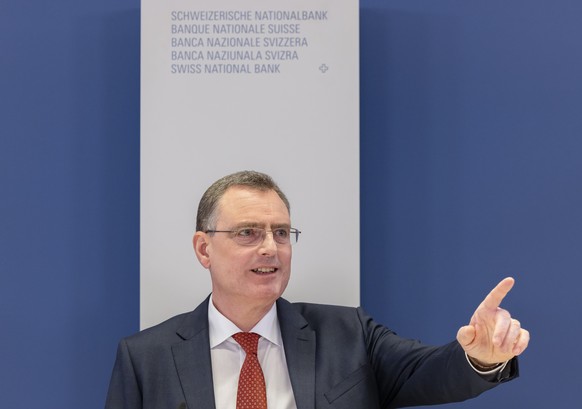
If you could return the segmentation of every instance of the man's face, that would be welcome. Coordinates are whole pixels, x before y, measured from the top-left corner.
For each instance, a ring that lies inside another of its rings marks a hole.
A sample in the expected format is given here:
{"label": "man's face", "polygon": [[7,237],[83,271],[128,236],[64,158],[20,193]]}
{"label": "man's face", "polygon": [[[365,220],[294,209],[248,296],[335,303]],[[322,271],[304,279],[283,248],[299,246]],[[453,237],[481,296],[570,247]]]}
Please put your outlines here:
{"label": "man's face", "polygon": [[[284,291],[289,280],[291,264],[291,244],[282,245],[275,242],[271,233],[267,233],[263,241],[254,246],[244,246],[237,243],[229,233],[213,233],[199,237],[198,242],[202,239],[203,245],[194,243],[200,263],[210,270],[213,292],[213,301],[220,311],[220,306],[243,306],[247,308],[264,308],[271,305]],[[235,185],[227,190],[218,204],[215,230],[235,230],[242,227],[259,227],[268,230],[279,227],[290,227],[290,218],[287,207],[274,190],[262,191]]]}

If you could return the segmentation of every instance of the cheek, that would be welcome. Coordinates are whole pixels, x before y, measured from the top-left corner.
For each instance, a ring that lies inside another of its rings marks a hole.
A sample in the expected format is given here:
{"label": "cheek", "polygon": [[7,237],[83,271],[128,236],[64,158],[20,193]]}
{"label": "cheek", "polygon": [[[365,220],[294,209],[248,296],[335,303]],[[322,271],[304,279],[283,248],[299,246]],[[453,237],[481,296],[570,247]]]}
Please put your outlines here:
{"label": "cheek", "polygon": [[225,252],[218,253],[215,248],[215,253],[213,258],[214,262],[213,266],[223,279],[233,282],[243,280],[245,272],[250,269],[249,265],[251,258],[248,254],[230,250]]}
{"label": "cheek", "polygon": [[290,246],[289,248],[281,251],[279,255],[280,260],[284,263],[289,264],[291,263],[292,250]]}
{"label": "cheek", "polygon": [[234,265],[240,256],[236,248],[233,248],[226,243],[217,242],[212,244],[208,246],[207,250],[209,257],[210,262],[214,265],[223,267],[230,265]]}

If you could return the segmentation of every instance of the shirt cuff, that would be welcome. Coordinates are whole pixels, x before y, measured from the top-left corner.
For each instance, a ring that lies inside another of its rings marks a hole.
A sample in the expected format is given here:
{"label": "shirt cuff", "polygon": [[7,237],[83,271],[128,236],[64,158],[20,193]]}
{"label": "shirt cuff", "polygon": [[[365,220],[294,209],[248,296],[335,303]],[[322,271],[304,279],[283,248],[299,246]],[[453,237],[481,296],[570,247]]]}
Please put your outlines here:
{"label": "shirt cuff", "polygon": [[510,360],[503,362],[505,363],[500,363],[496,366],[489,370],[485,371],[480,370],[476,368],[476,366],[472,363],[470,359],[466,352],[465,351],[465,356],[469,364],[478,374],[483,375],[490,375],[498,373],[504,370],[507,365],[509,361]]}

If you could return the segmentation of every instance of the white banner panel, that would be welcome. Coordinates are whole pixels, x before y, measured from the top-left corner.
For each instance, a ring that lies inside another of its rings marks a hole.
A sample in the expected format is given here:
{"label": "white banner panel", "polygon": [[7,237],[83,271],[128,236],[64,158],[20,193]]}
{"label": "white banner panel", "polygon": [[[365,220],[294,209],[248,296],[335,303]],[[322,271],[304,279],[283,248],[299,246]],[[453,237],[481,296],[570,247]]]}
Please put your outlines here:
{"label": "white banner panel", "polygon": [[292,225],[304,232],[294,249],[292,275],[285,297],[290,300],[353,305],[359,304],[359,107],[358,2],[354,0],[259,0],[247,1],[221,0],[142,0],[141,121],[141,328],[148,327],[178,313],[191,310],[210,293],[209,273],[198,264],[191,245],[198,201],[205,189],[218,178],[233,172],[246,169],[269,173],[291,200]]}

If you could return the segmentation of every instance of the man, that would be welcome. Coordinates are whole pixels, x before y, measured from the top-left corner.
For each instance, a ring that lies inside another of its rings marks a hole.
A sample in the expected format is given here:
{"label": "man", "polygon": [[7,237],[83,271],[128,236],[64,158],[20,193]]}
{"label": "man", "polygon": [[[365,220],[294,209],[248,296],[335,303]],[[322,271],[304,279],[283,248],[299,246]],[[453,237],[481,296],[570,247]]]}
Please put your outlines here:
{"label": "man", "polygon": [[[338,408],[361,409],[388,408],[441,403],[465,400],[517,376],[517,356],[525,350],[529,341],[529,333],[499,305],[513,285],[513,279],[508,278],[500,282],[479,305],[469,323],[458,331],[457,341],[441,347],[432,347],[398,337],[395,333],[376,323],[361,309],[300,303],[292,304],[281,298],[290,277],[292,245],[301,232],[291,227],[289,201],[268,175],[246,171],[227,176],[212,184],[200,201],[193,244],[198,261],[211,272],[212,294],[191,313],[183,314],[121,341],[112,377],[106,405],[107,409],[163,408],[191,409],[206,408],[230,409],[246,407],[275,409]],[[249,369],[253,364],[253,377],[260,403],[250,402],[247,386]],[[246,353],[246,341],[240,342],[239,333],[258,338],[258,351]],[[260,365],[250,363],[256,353]]]}

